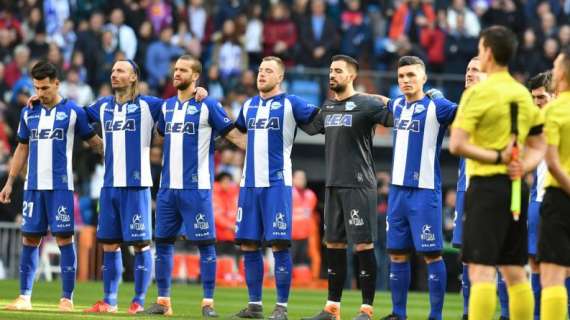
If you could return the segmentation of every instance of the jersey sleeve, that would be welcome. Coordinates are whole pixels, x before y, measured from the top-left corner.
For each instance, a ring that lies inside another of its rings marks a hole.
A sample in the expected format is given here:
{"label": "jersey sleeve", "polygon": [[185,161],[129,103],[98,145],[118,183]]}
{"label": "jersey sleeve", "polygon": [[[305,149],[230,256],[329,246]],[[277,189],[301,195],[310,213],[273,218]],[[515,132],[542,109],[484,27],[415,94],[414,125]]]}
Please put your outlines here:
{"label": "jersey sleeve", "polygon": [[248,99],[242,106],[235,122],[235,127],[242,132],[246,132],[247,130],[245,115],[244,114],[249,106],[251,102],[251,99]]}
{"label": "jersey sleeve", "polygon": [[477,126],[485,112],[486,109],[484,101],[493,101],[493,99],[489,100],[485,100],[485,90],[478,90],[477,86],[469,89],[463,93],[455,119],[452,125],[453,128],[458,128],[464,130],[470,134],[473,134]]}
{"label": "jersey sleeve", "polygon": [[159,118],[164,100],[160,98],[152,96],[144,96],[144,100],[148,103],[151,114],[153,118],[154,122],[157,122]]}
{"label": "jersey sleeve", "polygon": [[293,112],[294,117],[296,122],[302,124],[306,124],[310,122],[316,115],[318,111],[317,107],[298,97],[294,95],[291,95],[287,97],[291,104]]}
{"label": "jersey sleeve", "polygon": [[204,101],[207,106],[209,110],[209,122],[213,129],[223,136],[224,135],[234,128],[234,125],[226,112],[223,107],[221,103],[211,98],[209,98]]}
{"label": "jersey sleeve", "polygon": [[166,109],[166,102],[163,102],[162,107],[161,105],[161,110],[159,114],[156,126],[157,132],[162,136],[166,135],[165,134],[165,129],[166,123],[165,119]]}
{"label": "jersey sleeve", "polygon": [[433,100],[436,105],[436,115],[438,122],[442,124],[447,125],[451,124],[455,118],[457,110],[457,104],[450,101],[444,98],[438,98]]}
{"label": "jersey sleeve", "polygon": [[561,128],[557,118],[554,111],[554,108],[547,107],[546,112],[546,120],[544,124],[544,129],[546,136],[547,144],[556,146],[560,146],[560,134]]}
{"label": "jersey sleeve", "polygon": [[101,98],[94,102],[90,105],[86,107],[83,108],[85,112],[87,120],[87,121],[91,123],[95,122],[99,122],[101,121],[100,116],[100,109],[104,98]]}
{"label": "jersey sleeve", "polygon": [[324,119],[323,118],[324,116],[322,110],[317,109],[317,113],[309,123],[304,124],[300,124],[299,127],[306,133],[310,135],[323,134],[325,133]]}
{"label": "jersey sleeve", "polygon": [[370,112],[370,118],[374,124],[380,124],[386,127],[393,127],[393,113],[389,110],[388,106],[384,105],[384,103],[378,99],[374,98],[369,98]]}
{"label": "jersey sleeve", "polygon": [[29,110],[27,107],[22,109],[20,117],[20,120],[17,133],[17,137],[19,142],[24,144],[28,144],[30,135],[30,131],[28,126],[27,123],[27,114]]}
{"label": "jersey sleeve", "polygon": [[82,139],[87,140],[91,138],[96,134],[93,128],[89,122],[86,111],[84,109],[74,105],[73,109],[77,116],[75,128],[76,132],[80,135]]}

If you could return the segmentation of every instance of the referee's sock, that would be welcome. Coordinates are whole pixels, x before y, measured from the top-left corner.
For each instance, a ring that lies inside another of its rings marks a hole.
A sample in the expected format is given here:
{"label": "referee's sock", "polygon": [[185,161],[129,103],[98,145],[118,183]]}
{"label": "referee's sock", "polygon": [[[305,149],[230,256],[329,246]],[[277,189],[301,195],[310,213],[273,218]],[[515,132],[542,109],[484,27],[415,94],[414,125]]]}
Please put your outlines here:
{"label": "referee's sock", "polygon": [[468,314],[468,310],[469,300],[471,285],[469,278],[468,270],[468,266],[467,264],[463,264],[462,278],[462,282],[463,304],[463,314],[466,315]]}
{"label": "referee's sock", "polygon": [[[512,319],[532,319],[534,315],[533,311],[534,307],[533,295],[530,283],[528,281],[514,285],[508,287],[509,302],[509,313]],[[548,317],[543,319],[549,319]]]}
{"label": "referee's sock", "polygon": [[327,248],[327,256],[328,278],[328,301],[336,302],[340,303],[342,295],[343,287],[346,278],[347,270],[347,252],[346,248],[342,249],[337,249]]}
{"label": "referee's sock", "polygon": [[135,295],[132,300],[132,301],[144,306],[146,294],[151,281],[152,275],[152,256],[150,251],[150,247],[147,247],[142,250],[138,252],[135,252],[134,265],[134,275]]}
{"label": "referee's sock", "polygon": [[430,319],[441,320],[446,287],[447,276],[445,263],[443,259],[442,259],[432,262],[427,265],[428,273],[428,284],[430,300]]}
{"label": "referee's sock", "polygon": [[73,296],[73,292],[75,287],[76,277],[76,254],[74,244],[70,243],[59,247],[61,255],[60,260],[61,279],[62,285],[62,297],[71,300]]}
{"label": "referee's sock", "polygon": [[277,303],[286,306],[288,301],[291,284],[292,274],[292,261],[290,253],[288,249],[273,252],[275,263],[275,277],[277,296]]}
{"label": "referee's sock", "polygon": [[553,286],[551,287],[543,288],[541,296],[541,310],[540,319],[549,320],[568,319],[566,318],[568,295],[565,286]]}
{"label": "referee's sock", "polygon": [[531,284],[534,297],[534,319],[538,320],[540,317],[540,309],[541,293],[540,274],[538,273],[532,273],[531,276]]}
{"label": "referee's sock", "polygon": [[263,256],[261,250],[256,250],[254,251],[244,251],[244,259],[245,275],[249,298],[249,302],[262,302],[262,288],[264,272],[263,265]]}
{"label": "referee's sock", "polygon": [[391,293],[393,308],[392,314],[393,314],[405,319],[406,318],[406,314],[407,296],[410,284],[411,274],[411,270],[410,261],[404,262],[391,262],[390,267],[390,283]]}
{"label": "referee's sock", "polygon": [[170,297],[171,287],[171,283],[173,266],[173,262],[174,244],[168,243],[157,243],[156,246],[155,272],[155,276],[157,285],[158,293],[158,297],[162,298],[166,298]]}
{"label": "referee's sock", "polygon": [[501,273],[497,271],[497,293],[499,298],[499,302],[501,307],[501,316],[507,318],[509,318],[509,296],[507,288],[507,286]]}
{"label": "referee's sock", "polygon": [[199,246],[200,256],[200,276],[202,284],[203,290],[203,297],[206,299],[213,299],[214,291],[215,287],[216,269],[217,260],[216,259],[216,252],[214,244],[205,245]]}
{"label": "referee's sock", "polygon": [[121,279],[123,270],[121,250],[117,250],[119,251],[104,252],[103,259],[103,266],[102,275],[104,287],[104,302],[112,306],[116,306],[117,304],[118,287]]}
{"label": "referee's sock", "polygon": [[374,301],[376,281],[377,267],[374,249],[368,249],[370,250],[358,251],[357,254],[359,262],[359,277],[360,285],[362,293],[362,304],[372,306]]}
{"label": "referee's sock", "polygon": [[487,320],[492,320],[495,312],[497,296],[496,293],[496,283],[473,283],[471,286],[471,291],[469,301],[468,319]]}
{"label": "referee's sock", "polygon": [[[565,282],[565,286],[567,291],[568,296],[570,297],[570,277],[566,278]],[[568,303],[568,313],[570,316],[570,300]]]}

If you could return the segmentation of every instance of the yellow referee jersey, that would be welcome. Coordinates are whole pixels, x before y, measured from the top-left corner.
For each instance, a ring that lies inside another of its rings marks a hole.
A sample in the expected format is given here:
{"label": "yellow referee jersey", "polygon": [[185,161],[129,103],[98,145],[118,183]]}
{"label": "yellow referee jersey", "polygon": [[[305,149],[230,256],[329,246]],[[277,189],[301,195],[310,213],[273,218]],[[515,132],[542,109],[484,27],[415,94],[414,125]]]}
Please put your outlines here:
{"label": "yellow referee jersey", "polygon": [[[557,98],[545,107],[545,131],[548,145],[552,145],[558,148],[560,164],[565,172],[570,175],[570,91],[566,91],[559,94]],[[560,185],[556,179],[549,173],[548,173],[545,185],[547,187],[560,187]]]}
{"label": "yellow referee jersey", "polygon": [[[467,89],[462,96],[456,118],[451,127],[463,129],[470,134],[470,142],[482,148],[500,150],[506,148],[510,140],[511,128],[510,103],[515,101],[518,105],[518,145],[523,146],[530,129],[543,124],[544,120],[539,108],[534,105],[530,93],[506,71],[490,74],[487,79]],[[489,164],[467,159],[467,170],[470,176],[488,176],[507,173],[507,166],[503,164]]]}

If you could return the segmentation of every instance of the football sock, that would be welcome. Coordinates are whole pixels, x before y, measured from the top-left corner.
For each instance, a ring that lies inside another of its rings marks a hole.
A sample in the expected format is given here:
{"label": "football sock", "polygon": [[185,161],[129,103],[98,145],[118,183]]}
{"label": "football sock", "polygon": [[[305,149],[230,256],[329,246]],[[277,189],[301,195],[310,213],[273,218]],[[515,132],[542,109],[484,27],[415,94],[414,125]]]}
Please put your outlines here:
{"label": "football sock", "polygon": [[469,319],[486,320],[492,320],[495,312],[497,296],[496,293],[496,283],[472,283],[471,287],[471,291],[469,299],[468,316]]}
{"label": "football sock", "polygon": [[377,269],[376,259],[374,249],[370,249],[368,250],[358,251],[357,253],[359,264],[359,278],[362,295],[362,304],[372,306],[374,301],[376,281]]}
{"label": "football sock", "polygon": [[290,253],[288,249],[277,251],[273,252],[275,263],[274,269],[277,295],[277,303],[287,303],[288,301],[291,283],[292,275],[292,261]]}
{"label": "football sock", "polygon": [[117,306],[117,300],[118,288],[122,275],[123,269],[121,251],[117,251],[109,252],[104,252],[103,261],[103,270],[102,274],[104,287],[104,302],[112,306]]}
{"label": "football sock", "polygon": [[156,245],[155,272],[155,276],[157,285],[158,293],[158,297],[170,297],[171,289],[171,283],[173,266],[173,262],[174,244],[160,243]]}
{"label": "football sock", "polygon": [[133,297],[132,301],[144,306],[146,293],[148,289],[151,280],[152,274],[152,258],[150,248],[146,248],[141,251],[135,252],[134,267],[135,296]]}
{"label": "football sock", "polygon": [[468,314],[469,297],[470,293],[471,285],[469,278],[468,270],[468,266],[467,264],[463,264],[462,282],[463,304],[463,314],[466,315]]}
{"label": "football sock", "polygon": [[534,311],[534,300],[532,291],[531,286],[529,282],[525,282],[510,286],[508,287],[509,305],[508,303],[510,316],[513,319],[532,319],[534,316],[533,309]]}
{"label": "football sock", "polygon": [[532,273],[531,276],[531,281],[532,289],[534,297],[534,319],[538,320],[540,317],[540,313],[541,293],[540,274],[538,273]]}
{"label": "football sock", "polygon": [[509,318],[509,297],[506,283],[505,282],[501,273],[497,271],[497,293],[499,298],[499,302],[501,307],[501,316],[507,318]]}
{"label": "football sock", "polygon": [[32,291],[34,280],[39,258],[39,249],[37,246],[33,246],[23,245],[20,260],[20,294],[30,296],[32,293]]}
{"label": "football sock", "polygon": [[410,261],[404,262],[391,262],[390,267],[390,284],[393,308],[393,314],[405,319],[406,317],[407,296],[410,284],[411,278],[411,270]]}
{"label": "football sock", "polygon": [[215,286],[216,272],[216,252],[214,244],[208,244],[210,245],[199,246],[200,256],[200,275],[202,283],[203,290],[203,294],[205,299],[213,299]]}
{"label": "football sock", "polygon": [[447,279],[446,268],[444,260],[442,259],[427,264],[428,274],[428,282],[430,301],[430,312],[429,319],[441,320],[442,316],[443,306],[446,288],[446,283]]}
{"label": "football sock", "polygon": [[62,291],[62,297],[71,300],[73,297],[73,293],[75,285],[76,277],[76,254],[74,245],[75,244],[71,243],[60,247],[60,267],[61,271]]}
{"label": "football sock", "polygon": [[248,288],[249,302],[258,302],[262,301],[262,289],[264,270],[263,261],[263,257],[260,249],[255,251],[244,251],[244,262],[246,283]]}
{"label": "football sock", "polygon": [[335,302],[340,302],[342,297],[343,287],[346,278],[347,272],[347,249],[337,249],[327,248],[327,256],[328,278],[328,300]]}
{"label": "football sock", "polygon": [[544,320],[566,320],[567,318],[566,311],[567,313],[568,296],[566,288],[563,286],[553,286],[551,287],[543,288],[541,295],[541,314],[540,318]]}

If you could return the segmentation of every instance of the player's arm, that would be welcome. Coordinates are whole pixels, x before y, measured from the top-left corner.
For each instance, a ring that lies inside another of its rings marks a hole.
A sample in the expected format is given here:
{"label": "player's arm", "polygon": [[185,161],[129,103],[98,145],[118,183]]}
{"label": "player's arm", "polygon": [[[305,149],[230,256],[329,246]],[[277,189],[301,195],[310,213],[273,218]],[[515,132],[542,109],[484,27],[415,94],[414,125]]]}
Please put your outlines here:
{"label": "player's arm", "polygon": [[11,165],[8,178],[3,188],[0,192],[0,203],[10,203],[11,199],[10,198],[13,188],[13,184],[24,167],[28,158],[29,152],[29,144],[20,142],[16,149],[13,157],[11,161]]}
{"label": "player's arm", "polygon": [[227,132],[224,136],[225,138],[238,147],[243,150],[247,149],[246,148],[247,142],[247,135],[243,133],[235,127],[232,128],[232,129]]}
{"label": "player's arm", "polygon": [[449,149],[452,154],[459,156],[461,156],[481,162],[490,164],[499,163],[507,164],[510,160],[511,151],[515,140],[513,138],[509,144],[508,147],[503,150],[493,150],[480,147],[471,143],[470,142],[470,133],[461,128],[454,127],[452,129],[449,144]]}
{"label": "player's arm", "polygon": [[359,92],[359,94],[361,94],[381,101],[384,105],[388,105],[388,103],[390,100],[391,99],[387,97],[379,94],[375,94],[363,93]]}
{"label": "player's arm", "polygon": [[103,144],[103,140],[97,135],[93,135],[92,137],[86,140],[86,141],[92,150],[97,153],[103,156],[104,155]]}
{"label": "player's arm", "polygon": [[558,182],[563,190],[568,194],[570,194],[570,176],[566,173],[561,164],[559,156],[558,147],[557,145],[548,144],[545,159],[550,173]]}
{"label": "player's arm", "polygon": [[301,129],[307,134],[313,136],[311,135],[323,134],[325,133],[324,126],[323,118],[323,114],[321,110],[318,110],[317,113],[310,122],[306,123],[300,123],[298,124]]}

